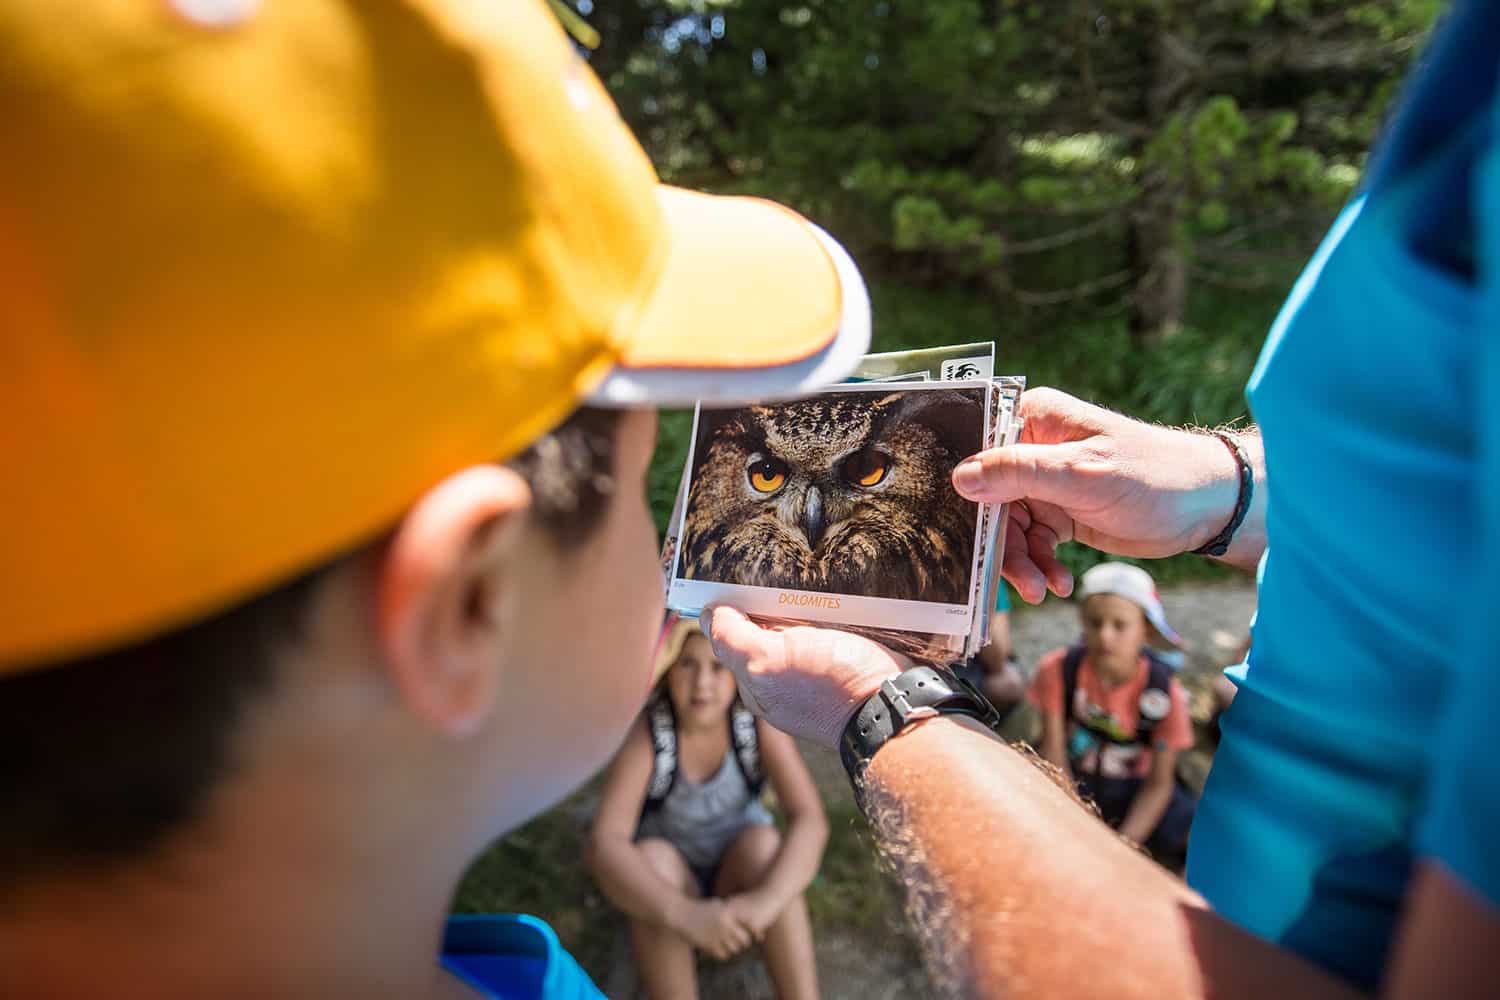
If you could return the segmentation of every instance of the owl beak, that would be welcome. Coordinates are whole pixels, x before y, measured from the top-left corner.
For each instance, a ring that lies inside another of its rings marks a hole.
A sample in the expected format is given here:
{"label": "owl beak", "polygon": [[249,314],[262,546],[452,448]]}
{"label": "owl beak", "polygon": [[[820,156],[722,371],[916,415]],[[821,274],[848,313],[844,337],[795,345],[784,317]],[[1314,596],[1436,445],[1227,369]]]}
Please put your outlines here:
{"label": "owl beak", "polygon": [[817,487],[813,486],[809,488],[806,495],[803,516],[803,528],[809,544],[810,548],[816,548],[825,528],[825,522],[823,504],[821,493]]}

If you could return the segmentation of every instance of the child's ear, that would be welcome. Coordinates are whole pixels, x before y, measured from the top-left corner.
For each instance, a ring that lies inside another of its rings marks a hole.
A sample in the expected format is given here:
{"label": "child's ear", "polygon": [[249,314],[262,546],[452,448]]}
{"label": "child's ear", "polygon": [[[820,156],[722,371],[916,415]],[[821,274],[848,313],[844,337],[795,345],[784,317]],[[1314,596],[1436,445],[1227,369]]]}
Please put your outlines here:
{"label": "child's ear", "polygon": [[378,643],[400,701],[415,717],[455,737],[478,730],[494,706],[500,686],[505,634],[503,609],[516,583],[510,558],[530,507],[530,492],[524,480],[512,470],[495,464],[463,469],[432,487],[405,515],[379,559],[376,605]]}

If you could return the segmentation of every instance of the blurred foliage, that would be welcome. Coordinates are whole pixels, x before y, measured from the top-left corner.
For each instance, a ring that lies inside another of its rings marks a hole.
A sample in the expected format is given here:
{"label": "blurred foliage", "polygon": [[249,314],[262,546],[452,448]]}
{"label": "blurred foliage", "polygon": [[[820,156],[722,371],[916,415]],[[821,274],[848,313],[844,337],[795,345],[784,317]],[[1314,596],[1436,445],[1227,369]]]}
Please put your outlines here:
{"label": "blurred foliage", "polygon": [[[904,6],[884,0],[803,0],[787,3],[735,0],[572,0],[603,38],[589,57],[667,181],[711,191],[765,195],[798,207],[849,245],[873,288],[877,349],[973,340],[997,340],[1000,367],[1152,421],[1212,424],[1243,416],[1242,390],[1269,319],[1329,220],[1358,182],[1366,155],[1408,65],[1444,5],[1438,0],[1110,0],[943,0]],[[690,430],[690,415],[668,413],[649,487],[659,526],[668,519]]]}
{"label": "blurred foliage", "polygon": [[1110,0],[945,0],[899,6],[886,0],[807,0],[781,4],[738,0],[623,0],[593,14],[604,41],[591,58],[667,180],[693,187],[766,195],[796,206],[847,242],[864,267],[882,278],[930,286],[965,285],[1049,324],[1081,312],[1121,311],[1141,339],[1160,338],[1184,326],[1193,289],[1206,284],[1249,289],[1278,288],[1354,185],[1397,82],[1443,5],[1437,0]]}
{"label": "blurred foliage", "polygon": [[807,906],[815,928],[838,928],[843,932],[883,939],[892,947],[906,947],[915,958],[915,946],[903,921],[899,919],[902,909],[902,897],[893,880],[883,878],[877,869],[877,852],[874,834],[867,820],[849,798],[824,798],[829,824],[829,837],[817,875],[806,891]]}

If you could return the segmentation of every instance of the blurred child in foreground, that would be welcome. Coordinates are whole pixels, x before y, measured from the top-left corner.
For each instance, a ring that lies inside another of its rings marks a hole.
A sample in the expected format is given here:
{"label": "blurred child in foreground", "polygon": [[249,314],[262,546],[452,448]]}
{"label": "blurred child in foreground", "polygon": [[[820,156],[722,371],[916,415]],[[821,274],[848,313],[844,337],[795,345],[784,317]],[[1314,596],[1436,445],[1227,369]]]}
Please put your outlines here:
{"label": "blurred child in foreground", "polygon": [[[694,949],[724,960],[759,942],[778,997],[816,997],[818,990],[811,931],[802,893],[819,867],[829,828],[816,788],[792,738],[754,718],[739,704],[734,676],[714,658],[709,644],[693,621],[678,621],[669,628],[658,658],[656,691],[611,766],[589,845],[589,863],[605,894],[630,917],[631,938],[642,981],[653,998],[697,997]],[[779,834],[758,793],[767,778],[788,818],[786,835]]]}
{"label": "blurred child in foreground", "polygon": [[449,914],[462,874],[493,841],[559,801],[619,748],[648,691],[661,594],[646,483],[658,407],[800,395],[843,377],[868,347],[868,302],[853,264],[833,239],[781,206],[663,187],[599,83],[543,2],[81,2],[60,19],[46,4],[0,0],[0,455],[0,801],[0,997],[599,999],[602,994],[544,920],[524,914]]}

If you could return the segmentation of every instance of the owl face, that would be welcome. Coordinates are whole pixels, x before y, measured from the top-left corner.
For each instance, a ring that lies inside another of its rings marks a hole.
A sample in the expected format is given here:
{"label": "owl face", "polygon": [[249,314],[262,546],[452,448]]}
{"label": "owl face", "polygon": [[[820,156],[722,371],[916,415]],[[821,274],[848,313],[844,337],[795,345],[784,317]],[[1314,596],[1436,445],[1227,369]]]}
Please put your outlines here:
{"label": "owl face", "polygon": [[683,541],[683,577],[732,583],[956,603],[966,602],[977,508],[954,492],[949,477],[956,462],[979,448],[983,393],[978,390],[908,390],[890,393],[858,392],[831,393],[793,403],[742,409],[700,431],[699,460],[688,502]]}

